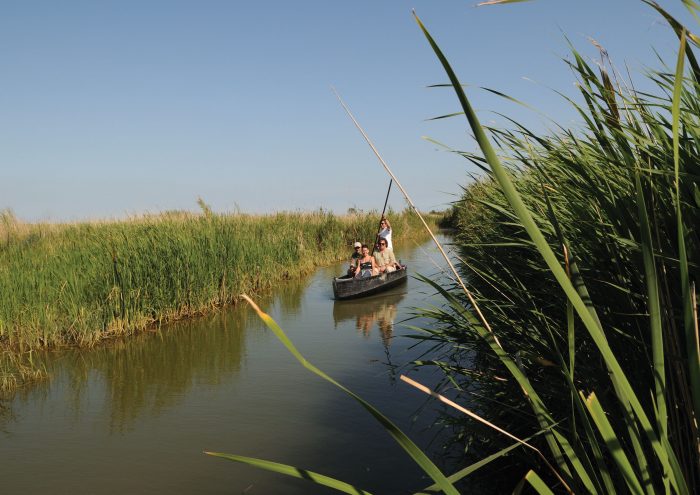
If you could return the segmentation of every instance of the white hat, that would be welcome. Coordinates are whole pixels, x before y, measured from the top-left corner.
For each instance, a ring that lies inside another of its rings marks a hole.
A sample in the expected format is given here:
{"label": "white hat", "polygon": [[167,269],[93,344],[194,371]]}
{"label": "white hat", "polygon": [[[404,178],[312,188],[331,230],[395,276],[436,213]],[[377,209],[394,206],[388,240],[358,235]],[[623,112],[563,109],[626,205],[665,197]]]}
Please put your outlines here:
{"label": "white hat", "polygon": [[354,247],[360,247],[363,245],[359,242],[355,242],[354,245]]}

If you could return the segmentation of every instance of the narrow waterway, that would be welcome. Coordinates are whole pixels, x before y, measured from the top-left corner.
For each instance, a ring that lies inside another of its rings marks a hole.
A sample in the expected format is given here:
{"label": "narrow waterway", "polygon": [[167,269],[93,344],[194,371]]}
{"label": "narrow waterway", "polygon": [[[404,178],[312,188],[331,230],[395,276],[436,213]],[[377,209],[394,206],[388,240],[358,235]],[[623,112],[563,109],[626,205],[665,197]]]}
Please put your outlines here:
{"label": "narrow waterway", "polygon": [[[390,437],[355,401],[301,366],[244,303],[213,316],[176,324],[114,345],[91,351],[73,351],[52,355],[47,364],[52,380],[17,395],[0,419],[0,477],[3,494],[271,494],[338,493],[301,481],[202,454],[206,450],[246,455],[291,464],[347,481],[376,494],[411,493],[432,484]],[[403,336],[412,332],[401,322],[412,315],[414,308],[435,304],[430,288],[411,278],[406,285],[367,299],[344,302],[332,300],[331,279],[345,270],[344,263],[321,269],[301,281],[286,283],[259,303],[264,310],[273,316],[308,360],[376,406],[438,460],[445,435],[434,423],[442,409],[426,402],[424,396],[396,378],[400,371],[431,385],[439,377],[402,367],[428,349]],[[429,242],[419,246],[399,246],[397,254],[414,274],[435,275],[442,264],[436,249]]]}

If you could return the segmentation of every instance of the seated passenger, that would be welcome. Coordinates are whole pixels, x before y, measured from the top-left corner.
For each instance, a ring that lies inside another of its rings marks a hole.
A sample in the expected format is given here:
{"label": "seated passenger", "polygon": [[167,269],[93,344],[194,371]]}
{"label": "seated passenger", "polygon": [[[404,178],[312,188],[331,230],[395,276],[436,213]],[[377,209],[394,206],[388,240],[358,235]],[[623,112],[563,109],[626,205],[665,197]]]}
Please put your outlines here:
{"label": "seated passenger", "polygon": [[379,269],[375,260],[375,258],[370,255],[368,246],[366,244],[362,244],[361,248],[362,252],[362,258],[358,259],[358,264],[355,271],[355,276],[364,278],[365,277],[370,277],[379,274]]}
{"label": "seated passenger", "polygon": [[402,268],[396,260],[393,251],[387,247],[387,240],[383,238],[380,238],[379,243],[379,251],[374,254],[375,259],[380,273],[392,272]]}
{"label": "seated passenger", "polygon": [[361,248],[362,244],[359,242],[354,242],[354,251],[351,256],[350,263],[348,270],[348,275],[354,275],[358,263],[356,262],[362,257]]}

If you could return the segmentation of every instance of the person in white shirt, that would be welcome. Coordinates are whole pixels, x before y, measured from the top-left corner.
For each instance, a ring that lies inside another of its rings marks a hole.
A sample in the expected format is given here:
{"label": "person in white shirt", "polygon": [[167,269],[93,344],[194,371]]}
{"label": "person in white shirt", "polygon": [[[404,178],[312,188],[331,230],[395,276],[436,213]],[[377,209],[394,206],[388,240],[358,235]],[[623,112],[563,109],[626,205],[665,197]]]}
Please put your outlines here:
{"label": "person in white shirt", "polygon": [[392,236],[392,231],[391,226],[387,218],[383,216],[381,219],[379,235],[380,239],[385,239],[387,242],[387,247],[393,251]]}

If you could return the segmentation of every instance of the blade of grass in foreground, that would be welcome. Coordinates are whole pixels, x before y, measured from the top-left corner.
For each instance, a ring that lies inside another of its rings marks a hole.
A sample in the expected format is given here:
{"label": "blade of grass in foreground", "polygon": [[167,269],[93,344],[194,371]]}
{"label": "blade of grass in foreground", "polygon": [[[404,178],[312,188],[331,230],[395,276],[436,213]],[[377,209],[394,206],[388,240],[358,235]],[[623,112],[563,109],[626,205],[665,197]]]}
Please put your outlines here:
{"label": "blade of grass in foreground", "polygon": [[693,305],[691,299],[689,273],[685,236],[685,229],[681,207],[680,190],[680,158],[679,154],[680,142],[679,136],[680,116],[680,105],[682,84],[684,69],[684,56],[686,45],[685,29],[681,35],[680,46],[675,76],[672,106],[672,127],[676,215],[678,238],[678,249],[680,266],[684,329],[685,333],[688,364],[688,370],[692,386],[693,407],[696,420],[700,415],[700,357],[697,352],[697,347],[695,337],[693,317]]}
{"label": "blade of grass in foreground", "polygon": [[371,493],[360,489],[354,486],[330,477],[296,467],[274,462],[242,456],[212,452],[205,452],[205,454],[226,459],[232,461],[250,465],[259,468],[297,478],[309,480],[316,484],[326,486],[347,494],[356,495],[371,495]]}
{"label": "blade of grass in foreground", "polygon": [[546,485],[537,473],[531,470],[525,475],[525,480],[541,495],[554,495],[552,491]]}
{"label": "blade of grass in foreground", "polygon": [[640,177],[640,173],[637,168],[634,172],[634,179],[640,223],[641,237],[641,243],[647,295],[650,326],[650,337],[652,349],[654,374],[655,396],[657,408],[657,424],[659,435],[662,440],[666,437],[668,428],[667,424],[665,364],[663,333],[661,318],[661,312],[656,265],[654,257],[650,223]]}
{"label": "blade of grass in foreground", "polygon": [[363,399],[339,383],[306,360],[279,326],[269,315],[265,313],[246,295],[240,296],[249,303],[266,325],[301,364],[306,368],[337,387],[354,399],[374,417],[411,457],[435,482],[446,495],[460,495],[453,485],[429,458],[395,425],[384,415]]}
{"label": "blade of grass in foreground", "polygon": [[615,461],[631,492],[635,494],[642,495],[643,493],[642,487],[634,470],[623,449],[596,396],[593,392],[585,401],[587,407],[612,456]]}

